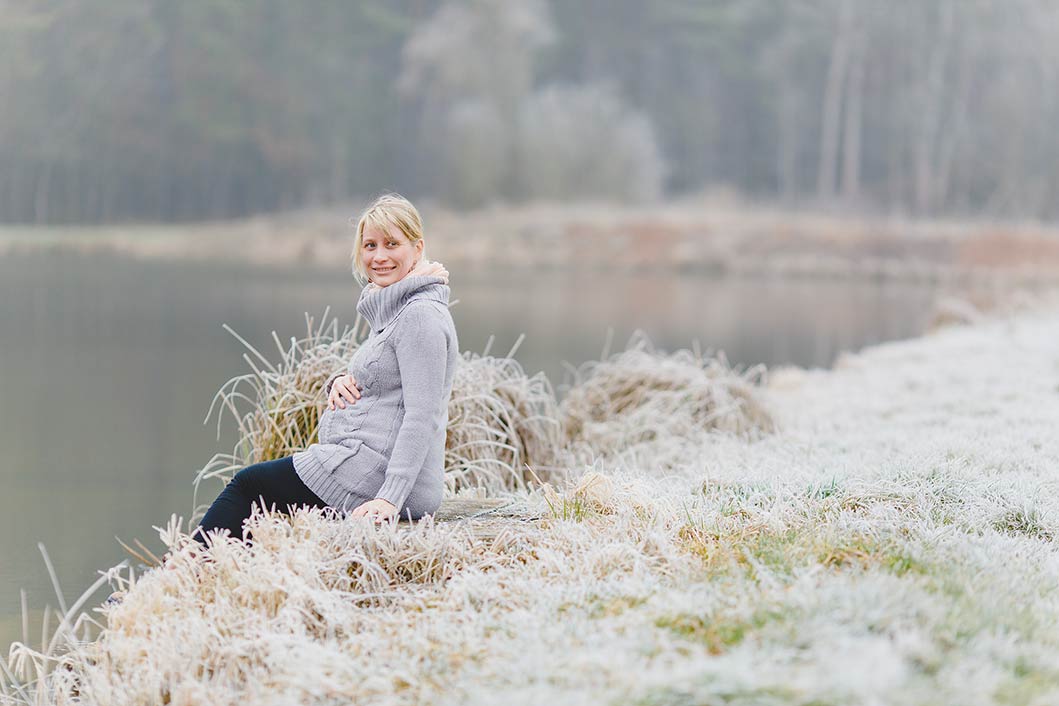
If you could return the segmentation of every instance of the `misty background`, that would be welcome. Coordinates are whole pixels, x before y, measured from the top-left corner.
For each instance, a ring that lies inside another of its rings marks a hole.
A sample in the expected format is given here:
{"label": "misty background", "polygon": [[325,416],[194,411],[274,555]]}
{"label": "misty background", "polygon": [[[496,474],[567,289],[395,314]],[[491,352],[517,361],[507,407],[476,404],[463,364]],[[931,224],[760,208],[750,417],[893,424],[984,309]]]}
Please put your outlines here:
{"label": "misty background", "polygon": [[925,216],[974,216],[1051,219],[1059,212],[1059,100],[1059,5],[1049,0],[597,0],[340,1],[120,0],[92,3],[63,0],[4,0],[0,9],[0,222],[89,223],[215,219],[347,201],[393,187],[411,198],[430,197],[457,208],[538,200],[606,199],[635,204],[720,186],[768,201]]}

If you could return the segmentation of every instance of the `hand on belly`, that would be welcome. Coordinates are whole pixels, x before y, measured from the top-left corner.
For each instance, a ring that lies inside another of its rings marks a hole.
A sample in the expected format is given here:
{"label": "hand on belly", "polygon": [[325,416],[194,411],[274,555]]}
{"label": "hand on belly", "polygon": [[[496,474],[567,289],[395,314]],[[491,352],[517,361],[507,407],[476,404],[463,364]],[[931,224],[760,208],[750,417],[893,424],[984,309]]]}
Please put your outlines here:
{"label": "hand on belly", "polygon": [[337,408],[342,409],[346,408],[346,403],[353,404],[361,397],[361,391],[360,386],[352,375],[349,374],[338,377],[333,381],[328,399],[328,407],[331,411]]}

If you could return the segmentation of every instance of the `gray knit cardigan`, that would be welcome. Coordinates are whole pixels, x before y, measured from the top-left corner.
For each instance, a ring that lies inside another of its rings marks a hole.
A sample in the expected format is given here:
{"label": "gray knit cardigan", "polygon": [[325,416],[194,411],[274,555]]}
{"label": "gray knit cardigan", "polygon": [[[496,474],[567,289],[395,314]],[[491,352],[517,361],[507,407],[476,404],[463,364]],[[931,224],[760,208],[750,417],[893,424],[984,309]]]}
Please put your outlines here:
{"label": "gray knit cardigan", "polygon": [[347,370],[338,372],[328,380],[323,394],[328,395],[334,378],[349,372],[360,387],[362,395],[355,403],[346,402],[346,408],[325,409],[319,421],[318,443],[292,456],[295,469],[301,479],[321,500],[345,513],[373,498],[384,498],[397,507],[400,518],[417,519],[438,509],[442,500],[447,413],[458,349],[456,332],[448,307],[450,290],[438,276],[409,276],[385,288],[367,287],[362,291],[356,309],[369,323],[371,332],[350,360]]}

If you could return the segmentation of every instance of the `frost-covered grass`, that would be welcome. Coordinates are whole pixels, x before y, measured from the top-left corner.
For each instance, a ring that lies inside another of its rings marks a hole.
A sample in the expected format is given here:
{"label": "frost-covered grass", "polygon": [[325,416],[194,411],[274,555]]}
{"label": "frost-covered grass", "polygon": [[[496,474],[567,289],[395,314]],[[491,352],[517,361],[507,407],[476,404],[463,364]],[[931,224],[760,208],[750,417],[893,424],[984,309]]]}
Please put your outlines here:
{"label": "frost-covered grass", "polygon": [[570,445],[587,447],[590,453],[604,453],[625,450],[643,441],[691,436],[705,429],[717,429],[750,438],[773,431],[773,420],[758,398],[755,386],[764,376],[764,367],[760,366],[741,374],[731,368],[722,353],[715,356],[698,350],[682,350],[670,355],[656,351],[642,332],[636,332],[624,351],[599,361],[590,361],[575,371],[575,381],[562,402],[563,429]]}
{"label": "frost-covered grass", "polygon": [[[567,480],[509,489],[539,522],[510,520],[485,532],[473,521],[380,526],[337,520],[324,511],[254,515],[254,548],[227,539],[214,546],[210,564],[194,559],[174,523],[161,532],[174,552],[171,569],[119,575],[115,584],[133,583],[124,602],[103,612],[106,630],[94,643],[73,646],[55,664],[18,645],[12,646],[7,702],[139,704],[358,703],[525,704],[1051,704],[1059,702],[1059,565],[1054,543],[1059,527],[1059,307],[1053,305],[844,356],[832,371],[770,370],[766,389],[749,388],[771,424],[743,434],[722,426],[688,427],[686,410],[621,444],[620,435],[602,433],[594,462],[580,459]],[[660,354],[637,364],[664,371],[672,360]],[[620,428],[629,421],[619,415],[592,423]]]}

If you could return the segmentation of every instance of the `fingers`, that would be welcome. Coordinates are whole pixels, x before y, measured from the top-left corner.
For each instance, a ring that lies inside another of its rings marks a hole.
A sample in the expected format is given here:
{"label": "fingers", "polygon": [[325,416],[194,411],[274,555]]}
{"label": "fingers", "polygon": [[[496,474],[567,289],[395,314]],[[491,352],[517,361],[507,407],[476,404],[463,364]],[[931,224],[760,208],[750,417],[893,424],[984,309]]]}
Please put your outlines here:
{"label": "fingers", "polygon": [[354,404],[361,396],[360,388],[356,385],[355,378],[351,375],[346,375],[335,380],[332,385],[331,392],[329,396],[329,407],[333,410],[337,407],[342,409],[346,408],[345,399]]}
{"label": "fingers", "polygon": [[349,517],[354,518],[359,518],[364,517],[372,519],[377,524],[386,521],[390,516],[385,510],[381,509],[378,503],[373,500],[362,504],[349,513]]}
{"label": "fingers", "polygon": [[430,276],[442,278],[445,284],[448,284],[449,274],[447,270],[440,262],[423,260],[418,263],[410,273],[415,275]]}
{"label": "fingers", "polygon": [[342,390],[342,394],[352,403],[361,397],[361,393],[357,385],[354,376],[348,376],[349,382]]}
{"label": "fingers", "polygon": [[447,276],[447,272],[442,264],[437,262],[421,262],[416,268],[415,273],[420,275],[431,276]]}
{"label": "fingers", "polygon": [[349,516],[354,518],[367,517],[372,513],[373,509],[372,501],[367,501],[353,509]]}

